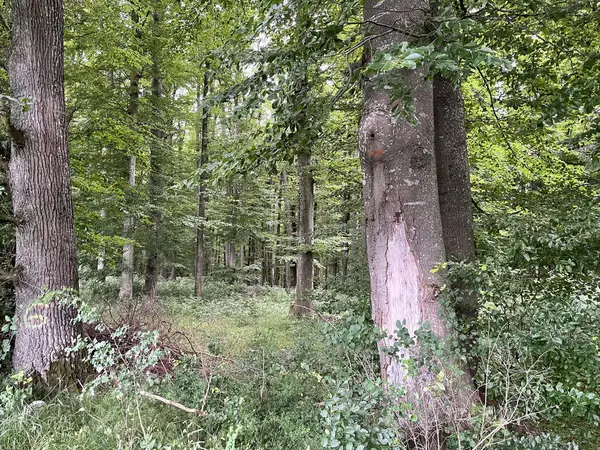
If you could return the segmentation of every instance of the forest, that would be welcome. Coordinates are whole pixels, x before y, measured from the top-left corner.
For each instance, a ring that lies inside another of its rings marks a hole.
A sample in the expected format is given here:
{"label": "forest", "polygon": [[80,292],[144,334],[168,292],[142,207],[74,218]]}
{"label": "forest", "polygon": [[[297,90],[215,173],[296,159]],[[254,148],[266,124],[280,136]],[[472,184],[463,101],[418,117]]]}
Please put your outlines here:
{"label": "forest", "polygon": [[53,449],[230,450],[599,450],[600,441],[600,2],[591,0],[1,0],[0,23],[0,450]]}

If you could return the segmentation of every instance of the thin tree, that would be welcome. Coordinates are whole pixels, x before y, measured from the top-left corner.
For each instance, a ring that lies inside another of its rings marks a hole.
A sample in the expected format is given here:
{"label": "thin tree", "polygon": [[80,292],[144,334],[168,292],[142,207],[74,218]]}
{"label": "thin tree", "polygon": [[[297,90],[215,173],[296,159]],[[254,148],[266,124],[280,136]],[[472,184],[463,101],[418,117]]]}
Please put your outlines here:
{"label": "thin tree", "polygon": [[63,34],[64,30],[62,0],[12,0],[12,49],[9,60],[9,74],[12,96],[19,101],[12,104],[10,121],[13,141],[8,173],[15,218],[19,224],[16,233],[16,265],[18,276],[15,282],[16,310],[18,327],[13,358],[14,369],[39,377],[50,384],[72,381],[76,373],[74,361],[66,356],[64,350],[72,344],[77,331],[73,321],[75,308],[59,300],[68,298],[68,293],[78,289],[73,206],[71,190],[64,90]]}
{"label": "thin tree", "polygon": [[[305,103],[310,90],[308,82],[308,71],[305,66],[301,77],[295,84],[295,101],[304,107],[303,112],[299,115],[297,124],[298,132],[294,137],[296,148],[296,155],[298,175],[298,211],[297,234],[298,249],[296,267],[296,293],[291,312],[293,316],[299,317],[311,314],[313,307],[312,296],[314,284],[314,257],[313,252],[315,203],[313,170],[312,165],[312,146],[314,142],[310,137],[311,127],[315,126],[311,123],[309,105]],[[304,16],[299,19],[300,23],[308,19]]]}
{"label": "thin tree", "polygon": [[[123,246],[123,250],[119,298],[126,301],[131,300],[133,295],[133,286],[135,255],[135,249],[132,241],[135,222],[134,214],[129,210],[132,206],[133,201],[133,193],[136,187],[136,174],[137,158],[134,150],[132,149],[126,159],[125,169],[128,179],[128,189],[125,200],[127,208],[124,214],[123,225],[123,237],[128,240]],[[142,75],[138,66],[131,69],[129,84],[129,97],[127,111],[132,126],[136,125],[139,106],[140,84]],[[140,41],[142,37],[142,30],[139,26],[139,16],[134,9],[131,14],[131,20],[135,27],[135,35],[137,40]]]}
{"label": "thin tree", "polygon": [[208,140],[209,108],[206,102],[209,92],[210,83],[209,76],[209,65],[207,64],[204,74],[202,86],[198,83],[196,99],[198,114],[201,119],[197,121],[196,130],[196,142],[198,155],[197,162],[197,166],[200,173],[199,177],[198,198],[198,213],[197,215],[199,223],[197,227],[195,261],[194,271],[195,285],[195,296],[199,298],[202,297],[203,277],[206,265],[206,251],[204,229],[204,221],[206,217],[205,211],[206,207],[206,184],[207,180],[206,167],[208,163]]}
{"label": "thin tree", "polygon": [[304,149],[299,154],[297,158],[299,195],[298,196],[298,242],[300,247],[297,256],[296,297],[292,309],[293,316],[303,316],[311,313],[312,309],[313,274],[313,257],[312,246],[314,242],[314,182],[312,174],[311,161],[311,153],[310,149]]}
{"label": "thin tree", "polygon": [[163,216],[159,202],[164,190],[164,169],[167,133],[163,130],[165,125],[162,110],[162,102],[164,98],[162,56],[158,38],[160,37],[161,12],[156,9],[152,12],[153,36],[154,40],[152,51],[152,84],[151,93],[152,115],[153,122],[151,130],[151,141],[149,158],[150,170],[148,189],[150,208],[149,218],[150,222],[150,234],[148,238],[146,250],[147,254],[145,272],[145,280],[143,294],[153,301],[156,297],[156,292],[160,270],[159,265],[159,245],[163,230]]}
{"label": "thin tree", "polygon": [[[281,177],[280,182],[283,201],[284,215],[285,227],[286,241],[288,246],[293,237],[292,226],[291,211],[289,201],[285,193],[287,186],[287,173],[284,168],[281,173]],[[285,281],[284,285],[288,293],[291,289],[292,285],[292,269],[289,255],[286,255],[285,262]]]}

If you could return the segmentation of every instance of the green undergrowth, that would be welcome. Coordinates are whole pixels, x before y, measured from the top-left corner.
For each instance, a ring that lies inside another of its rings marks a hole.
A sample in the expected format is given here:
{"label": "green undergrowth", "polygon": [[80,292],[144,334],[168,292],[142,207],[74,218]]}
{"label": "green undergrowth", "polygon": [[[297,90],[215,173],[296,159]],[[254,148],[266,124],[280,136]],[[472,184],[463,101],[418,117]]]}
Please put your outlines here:
{"label": "green undergrowth", "polygon": [[[322,335],[323,322],[317,319],[299,321],[290,318],[288,312],[291,298],[284,290],[276,288],[252,288],[207,282],[205,299],[197,300],[191,294],[191,280],[182,279],[165,283],[161,286],[159,306],[164,329],[177,330],[169,344],[184,350],[166,376],[156,377],[136,366],[128,367],[106,383],[101,383],[83,394],[64,393],[37,407],[28,406],[30,400],[18,397],[24,391],[14,391],[12,379],[4,380],[4,402],[0,401],[0,449],[260,449],[296,449],[319,448],[322,431],[320,409],[329,394],[329,387],[323,382],[322,374],[335,372],[338,365],[343,364],[343,355],[325,344]],[[141,395],[142,389],[200,411],[201,415],[190,413]],[[151,362],[153,353],[140,345],[136,351]],[[139,305],[138,314],[148,310]],[[83,296],[90,297],[93,293],[83,291]],[[117,315],[113,304],[111,314]],[[153,347],[151,334],[149,348]]]}
{"label": "green undergrowth", "polygon": [[[206,279],[203,299],[193,298],[193,280],[182,278],[161,283],[157,303],[137,301],[125,306],[116,300],[119,280],[111,277],[104,281],[85,279],[81,296],[86,304],[97,307],[108,329],[76,345],[87,350],[89,362],[96,370],[96,378],[89,380],[82,392],[64,393],[34,404],[26,379],[5,377],[0,386],[0,449],[290,449],[405,450],[400,423],[416,419],[402,386],[392,392],[380,382],[376,342],[379,335],[371,323],[366,293],[318,290],[313,295],[318,312],[311,319],[297,320],[288,315],[292,296],[283,289]],[[599,401],[598,278],[588,265],[563,269],[575,250],[553,255],[552,270],[541,272],[533,260],[550,254],[544,230],[522,232],[530,259],[502,244],[506,234],[514,235],[535,222],[511,216],[499,223],[500,231],[479,236],[484,245],[479,262],[469,265],[450,265],[450,280],[466,280],[463,289],[476,289],[480,303],[479,334],[473,348],[480,365],[476,377],[488,404],[474,407],[468,428],[460,421],[449,423],[447,450],[597,450],[598,446]],[[436,396],[452,386],[452,362],[458,359],[424,328],[417,333],[418,347],[426,351],[410,362],[437,375],[430,391]],[[400,322],[396,334],[402,347],[415,344]],[[443,299],[451,303],[460,292],[444,290]],[[579,260],[585,260],[587,248],[581,244]]]}

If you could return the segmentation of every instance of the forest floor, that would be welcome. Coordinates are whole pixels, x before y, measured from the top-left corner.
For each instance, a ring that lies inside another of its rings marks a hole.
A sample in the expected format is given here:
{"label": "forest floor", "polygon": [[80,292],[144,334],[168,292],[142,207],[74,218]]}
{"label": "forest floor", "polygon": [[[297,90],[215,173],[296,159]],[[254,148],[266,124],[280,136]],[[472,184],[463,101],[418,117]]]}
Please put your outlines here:
{"label": "forest floor", "polygon": [[[360,314],[368,309],[366,295],[318,290],[315,296],[318,313],[310,319],[296,320],[288,315],[292,296],[281,288],[208,281],[202,301],[192,296],[192,280],[184,278],[161,283],[156,303],[138,302],[126,309],[116,301],[119,280],[112,278],[103,281],[85,280],[81,293],[84,302],[99,308],[107,329],[92,333],[85,347],[96,373],[82,392],[66,391],[44,399],[44,403],[33,403],[26,380],[12,379],[0,389],[0,450],[85,450],[130,449],[153,450],[197,449],[298,450],[329,448],[343,448],[401,449],[386,416],[386,408],[394,408],[394,401],[377,381],[378,367],[373,328]],[[528,436],[514,436],[500,426],[507,416],[490,409],[473,429],[486,436],[497,432],[498,444],[482,445],[463,436],[463,444],[448,447],[454,450],[478,449],[513,450],[597,450],[597,437],[588,424],[561,421],[557,429],[563,437],[543,434],[535,422]],[[586,446],[573,446],[567,442],[587,433]]]}
{"label": "forest floor", "polygon": [[[320,366],[319,371],[336,362],[334,355],[325,351],[322,336],[323,323],[318,320],[294,320],[289,317],[290,296],[283,289],[238,286],[233,288],[217,283],[207,288],[206,299],[198,300],[190,296],[191,280],[163,283],[157,305],[136,305],[133,329],[157,329],[162,333],[157,346],[165,345],[177,353],[178,359],[156,378],[146,369],[153,364],[153,344],[140,344],[133,352],[147,356],[145,364],[130,360],[124,365],[115,365],[116,371],[104,370],[109,378],[81,394],[65,392],[51,399],[39,408],[19,407],[22,401],[20,390],[1,394],[13,397],[0,412],[0,449],[201,449],[205,448],[248,449],[296,449],[319,448],[321,431],[319,412],[328,391],[313,365]],[[194,414],[140,395],[140,391],[149,391],[202,413]],[[123,311],[101,304],[107,323],[123,322]],[[108,366],[116,358],[103,355],[96,363]],[[99,292],[84,292],[82,297],[91,297]]]}

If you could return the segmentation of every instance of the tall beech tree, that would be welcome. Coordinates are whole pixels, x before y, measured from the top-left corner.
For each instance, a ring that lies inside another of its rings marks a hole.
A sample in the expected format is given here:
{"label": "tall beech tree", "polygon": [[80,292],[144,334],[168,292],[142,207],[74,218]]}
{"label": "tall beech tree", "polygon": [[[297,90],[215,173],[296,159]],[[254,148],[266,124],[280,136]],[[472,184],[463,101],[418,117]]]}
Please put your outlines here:
{"label": "tall beech tree", "polygon": [[[364,104],[359,133],[360,154],[363,171],[368,256],[371,276],[371,290],[374,321],[378,326],[390,333],[396,328],[396,321],[406,320],[406,326],[412,334],[423,322],[429,322],[436,333],[442,335],[444,331],[436,298],[443,283],[440,273],[431,273],[432,268],[445,261],[445,256],[438,193],[434,146],[434,115],[432,82],[424,80],[424,70],[416,70],[403,73],[414,102],[415,116],[420,119],[416,125],[404,120],[395,121],[392,114],[390,93],[377,84],[377,76],[366,78],[363,90]],[[427,9],[427,2],[389,0],[384,2],[366,1],[364,8],[365,21],[380,24],[369,26],[367,35],[372,37],[365,51],[367,57],[373,52],[385,49],[396,43],[412,40],[410,36],[399,33],[385,33],[397,23],[417,34],[424,18],[423,9]],[[399,364],[382,352],[382,376],[392,383],[401,383],[406,375]]]}
{"label": "tall beech tree", "polygon": [[[405,83],[413,102],[415,123],[393,117],[393,100],[380,75],[366,77],[363,88],[364,103],[359,130],[360,157],[363,170],[367,251],[371,283],[372,314],[375,324],[387,334],[380,343],[380,359],[382,376],[388,383],[407,386],[410,399],[417,403],[418,417],[416,440],[427,448],[437,448],[441,431],[438,419],[432,419],[437,414],[435,400],[427,393],[428,373],[411,377],[402,363],[401,354],[410,354],[410,350],[402,350],[391,356],[385,347],[392,347],[396,339],[393,334],[398,322],[403,323],[411,335],[427,322],[434,334],[443,340],[447,333],[438,299],[444,281],[441,271],[433,270],[446,259],[438,193],[435,147],[433,82],[425,79],[426,67],[414,70],[400,71],[394,75]],[[375,52],[385,51],[402,42],[416,42],[414,37],[422,34],[428,6],[428,1],[396,0],[367,0],[364,6],[364,19],[367,24],[367,42],[364,55],[368,61]]]}
{"label": "tall beech tree", "polygon": [[18,274],[15,284],[17,331],[13,360],[15,370],[33,374],[50,383],[68,380],[75,374],[72,362],[65,356],[64,349],[72,343],[77,331],[73,321],[75,308],[59,301],[62,291],[76,291],[78,287],[73,205],[71,191],[64,90],[63,39],[64,28],[62,0],[13,0],[12,5],[12,46],[9,61],[9,74],[12,96],[17,100],[12,104],[10,122],[13,141],[9,167],[9,182],[12,196],[14,216],[18,223],[16,234],[16,266]]}

